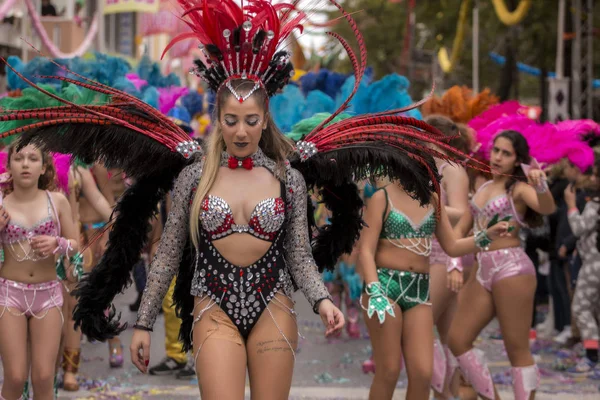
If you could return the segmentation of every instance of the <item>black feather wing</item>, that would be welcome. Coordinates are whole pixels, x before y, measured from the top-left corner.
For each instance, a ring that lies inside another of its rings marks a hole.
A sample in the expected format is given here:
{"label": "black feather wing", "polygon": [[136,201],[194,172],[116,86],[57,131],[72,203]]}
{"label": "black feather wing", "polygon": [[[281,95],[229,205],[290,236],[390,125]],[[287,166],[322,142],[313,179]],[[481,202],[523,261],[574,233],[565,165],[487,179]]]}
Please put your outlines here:
{"label": "black feather wing", "polygon": [[304,177],[308,188],[321,192],[322,201],[331,213],[330,224],[318,229],[318,234],[313,241],[313,255],[320,270],[328,269],[332,270],[342,254],[350,254],[363,226],[362,215],[363,202],[355,182],[374,177],[387,177],[392,180],[398,181],[409,194],[423,205],[429,204],[439,182],[439,177],[433,157],[424,150],[414,150],[409,154],[384,143],[373,142],[368,144],[350,145],[330,151],[318,153],[304,161],[299,158],[292,160],[292,166],[300,171]]}
{"label": "black feather wing", "polygon": [[[140,259],[141,251],[147,242],[152,216],[157,212],[157,205],[171,188],[179,171],[175,170],[165,170],[160,174],[143,177],[137,180],[124,194],[116,206],[115,211],[117,216],[110,231],[108,246],[99,263],[80,282],[74,294],[78,299],[78,303],[74,311],[75,326],[81,326],[83,332],[89,339],[103,341],[116,336],[127,327],[119,322],[120,314],[116,315],[112,306],[112,301],[117,294],[123,292],[131,282],[131,271],[133,267]],[[104,314],[109,309],[113,309],[108,315]]]}

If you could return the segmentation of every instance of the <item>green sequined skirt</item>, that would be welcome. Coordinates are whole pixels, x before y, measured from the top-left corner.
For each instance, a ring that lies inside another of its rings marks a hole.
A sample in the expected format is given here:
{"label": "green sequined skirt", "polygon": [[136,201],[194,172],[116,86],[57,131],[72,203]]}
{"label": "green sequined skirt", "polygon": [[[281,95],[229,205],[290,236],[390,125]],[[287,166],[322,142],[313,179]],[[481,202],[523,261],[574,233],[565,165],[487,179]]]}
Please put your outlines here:
{"label": "green sequined skirt", "polygon": [[429,274],[418,273],[407,271],[402,271],[384,268],[377,268],[379,280],[386,295],[390,301],[397,304],[403,313],[404,312],[418,305],[423,304],[430,305],[429,300],[430,293],[429,290]]}

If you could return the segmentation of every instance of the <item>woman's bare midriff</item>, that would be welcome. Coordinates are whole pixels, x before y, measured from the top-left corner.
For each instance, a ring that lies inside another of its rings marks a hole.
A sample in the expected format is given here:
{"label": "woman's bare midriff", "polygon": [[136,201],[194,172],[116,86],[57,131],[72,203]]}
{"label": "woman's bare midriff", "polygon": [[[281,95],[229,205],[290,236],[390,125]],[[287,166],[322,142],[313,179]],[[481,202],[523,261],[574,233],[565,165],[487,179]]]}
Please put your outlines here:
{"label": "woman's bare midriff", "polygon": [[0,270],[0,278],[28,284],[34,284],[52,281],[57,279],[56,270],[56,262],[54,256],[48,258],[44,260],[36,261],[27,261],[19,262],[12,257],[9,250],[5,248],[4,252],[5,256],[5,260]]}
{"label": "woman's bare midriff", "polygon": [[218,251],[229,263],[239,267],[247,267],[252,265],[266,254],[271,246],[271,243],[257,238],[247,233],[234,233],[224,238],[211,242]]}
{"label": "woman's bare midriff", "polygon": [[418,255],[408,250],[398,248],[390,243],[386,240],[379,240],[375,258],[375,261],[378,268],[383,268],[420,273],[429,273],[429,257]]}
{"label": "woman's bare midriff", "polygon": [[518,230],[513,230],[511,238],[501,238],[494,240],[490,246],[488,251],[492,251],[504,249],[508,248],[519,247],[521,246],[521,242],[518,236]]}
{"label": "woman's bare midriff", "polygon": [[489,247],[489,251],[501,250],[501,249],[517,247],[521,246],[521,241],[519,237],[519,233],[521,228],[515,221],[511,221],[511,224],[516,228],[510,233],[510,237],[503,237],[495,239]]}
{"label": "woman's bare midriff", "polygon": [[89,202],[86,198],[82,196],[79,201],[79,215],[81,223],[86,224],[90,224],[104,221],[103,220],[103,217],[91,206]]}

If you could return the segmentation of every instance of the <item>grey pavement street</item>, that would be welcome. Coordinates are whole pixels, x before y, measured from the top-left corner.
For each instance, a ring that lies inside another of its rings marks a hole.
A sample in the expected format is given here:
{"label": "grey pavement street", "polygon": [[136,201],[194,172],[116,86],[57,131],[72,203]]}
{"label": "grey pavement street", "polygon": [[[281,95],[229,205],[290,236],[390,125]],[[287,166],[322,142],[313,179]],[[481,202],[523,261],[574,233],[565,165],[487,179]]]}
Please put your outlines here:
{"label": "grey pavement street", "polygon": [[[349,340],[345,334],[339,339],[329,341],[324,338],[321,322],[313,313],[301,294],[296,294],[300,331],[305,338],[301,338],[290,399],[367,399],[372,376],[362,372],[361,364],[368,357],[370,349],[368,338]],[[108,345],[103,343],[84,343],[80,373],[82,377],[82,390],[74,393],[59,391],[59,399],[128,399],[133,400],[154,399],[200,399],[196,380],[181,381],[172,376],[152,376],[139,374],[130,360],[128,348],[132,330],[128,330],[121,336],[124,347],[125,365],[120,369],[111,369],[108,364]],[[536,396],[537,400],[555,399],[574,400],[600,399],[599,382],[571,378],[552,370],[549,366],[553,360],[553,354],[541,351],[543,379],[541,389]],[[486,351],[496,381],[503,399],[513,399],[510,387],[505,380],[509,366],[500,341],[485,338],[477,345]],[[164,358],[164,329],[163,318],[158,318],[152,338],[151,366]],[[128,306],[136,298],[133,289],[129,289],[125,294],[118,297],[114,303],[122,312],[122,319],[134,324],[135,314],[129,311]],[[406,377],[403,372],[393,399],[403,399],[405,395]],[[488,337],[497,330],[493,323],[481,336]]]}

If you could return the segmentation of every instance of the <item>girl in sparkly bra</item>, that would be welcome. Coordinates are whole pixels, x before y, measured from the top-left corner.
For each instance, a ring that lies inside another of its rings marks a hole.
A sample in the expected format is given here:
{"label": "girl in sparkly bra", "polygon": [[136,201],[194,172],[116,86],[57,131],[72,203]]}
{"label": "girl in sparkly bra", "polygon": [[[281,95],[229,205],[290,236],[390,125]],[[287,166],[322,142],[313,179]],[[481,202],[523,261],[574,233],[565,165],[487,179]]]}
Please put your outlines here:
{"label": "girl in sparkly bra", "polygon": [[[403,355],[408,377],[407,398],[428,398],[433,366],[433,323],[429,287],[429,259],[432,249],[432,237],[436,236],[441,247],[450,257],[457,257],[477,251],[478,238],[471,237],[457,240],[451,226],[445,207],[441,207],[437,196],[424,206],[408,194],[400,184],[393,182],[386,185],[378,184],[381,189],[375,192],[367,202],[364,218],[366,227],[362,230],[359,245],[358,263],[365,280],[364,292],[361,301],[371,339],[376,370],[370,393],[370,399],[392,399],[401,367],[400,359]],[[506,234],[507,223],[501,222],[485,230],[487,238],[494,239]]]}
{"label": "girl in sparkly bra", "polygon": [[49,399],[54,398],[55,367],[64,319],[61,310],[63,303],[62,288],[57,276],[55,265],[57,256],[73,256],[78,248],[76,231],[68,201],[64,195],[49,190],[53,190],[54,168],[47,153],[43,153],[33,145],[27,145],[17,152],[14,147],[9,148],[7,168],[12,177],[12,187],[4,198],[0,207],[0,239],[2,244],[3,262],[0,271],[0,355],[3,364],[4,380],[0,398],[10,400],[20,398],[26,381],[29,375],[28,366],[30,361],[32,382],[36,397]]}
{"label": "girl in sparkly bra", "polygon": [[477,255],[478,267],[476,278],[466,286],[450,330],[449,345],[463,374],[480,396],[489,399],[497,398],[493,382],[481,352],[473,348],[473,343],[480,332],[494,317],[498,318],[508,356],[512,366],[513,388],[516,400],[527,400],[533,395],[539,383],[539,372],[530,352],[529,337],[536,284],[536,274],[534,266],[522,248],[518,234],[519,228],[525,224],[533,226],[540,222],[541,216],[553,213],[556,205],[546,183],[546,177],[542,169],[528,168],[531,163],[528,143],[520,133],[513,131],[503,131],[495,137],[489,156],[494,178],[481,186],[470,202],[470,212],[465,214],[455,229],[463,234],[473,227],[476,237],[484,238],[485,227],[494,219],[510,221],[512,233],[490,244],[487,240],[480,241],[480,251]]}

